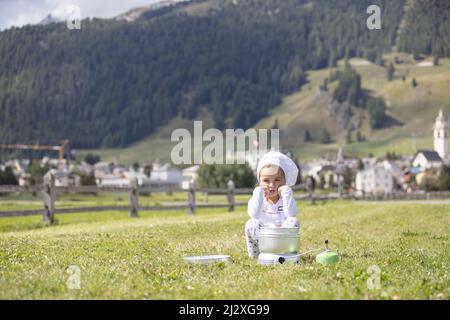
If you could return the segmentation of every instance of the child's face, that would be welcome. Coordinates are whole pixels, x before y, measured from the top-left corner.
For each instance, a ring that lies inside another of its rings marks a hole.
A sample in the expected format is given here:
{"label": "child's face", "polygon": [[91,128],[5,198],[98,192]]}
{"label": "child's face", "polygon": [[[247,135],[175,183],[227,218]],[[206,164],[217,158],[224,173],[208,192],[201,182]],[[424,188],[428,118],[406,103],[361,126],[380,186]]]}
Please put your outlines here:
{"label": "child's face", "polygon": [[273,197],[278,195],[278,188],[285,184],[285,180],[283,172],[279,167],[269,167],[261,169],[260,174],[260,185],[265,191],[267,197]]}

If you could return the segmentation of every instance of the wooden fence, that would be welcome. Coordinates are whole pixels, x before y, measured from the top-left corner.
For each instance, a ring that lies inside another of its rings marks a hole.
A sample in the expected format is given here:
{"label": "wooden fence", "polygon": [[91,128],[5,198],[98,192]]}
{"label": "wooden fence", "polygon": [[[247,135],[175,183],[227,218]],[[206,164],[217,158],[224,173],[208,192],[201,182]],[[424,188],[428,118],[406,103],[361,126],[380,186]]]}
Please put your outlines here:
{"label": "wooden fence", "polygon": [[[32,186],[28,187],[12,186],[0,186],[0,193],[41,193],[43,201],[43,209],[31,210],[0,211],[0,217],[39,215],[43,214],[43,220],[53,224],[55,214],[109,211],[128,211],[130,217],[134,218],[139,216],[139,211],[181,210],[187,210],[187,214],[194,215],[197,208],[227,208],[229,212],[233,212],[236,206],[245,206],[248,202],[235,202],[235,195],[240,194],[251,195],[254,189],[252,188],[235,188],[234,183],[230,182],[227,188],[195,188],[183,189],[175,187],[140,187],[135,179],[131,181],[129,188],[91,186],[63,187],[56,187],[54,176],[50,173],[44,176],[44,182],[42,186]],[[55,204],[56,200],[58,194],[96,194],[94,193],[106,192],[127,193],[129,200],[129,206],[101,206],[68,208],[57,208]],[[172,193],[174,192],[183,192],[187,194],[185,203],[167,205],[143,206],[139,206],[139,194],[152,193]],[[225,195],[227,200],[225,204],[196,203],[196,194],[198,191],[207,195]],[[293,190],[301,190],[305,186],[299,185],[293,187]]]}
{"label": "wooden fence", "polygon": [[[195,188],[183,189],[175,187],[140,187],[136,180],[131,181],[129,188],[91,186],[67,187],[56,187],[54,176],[48,173],[44,178],[43,186],[22,187],[18,186],[0,186],[0,193],[41,193],[43,201],[43,208],[35,210],[4,211],[0,211],[0,217],[39,215],[43,214],[43,219],[49,223],[53,223],[55,214],[90,212],[113,211],[128,211],[130,217],[134,218],[139,216],[139,211],[184,210],[190,215],[194,215],[197,208],[227,208],[229,212],[233,212],[236,206],[243,206],[247,205],[247,201],[243,202],[235,202],[235,195],[240,194],[251,195],[254,188],[235,188],[232,182],[228,184],[227,188]],[[411,194],[405,193],[395,193],[383,195],[368,195],[360,196],[345,194],[340,197],[338,193],[319,194],[307,189],[306,184],[298,185],[291,187],[295,191],[308,191],[303,195],[294,197],[297,200],[308,200],[313,204],[317,201],[322,201],[333,200],[341,198],[345,199],[382,201],[383,200],[415,200],[450,199],[450,192],[418,193]],[[106,192],[127,193],[129,198],[129,206],[101,206],[68,208],[59,208],[55,205],[57,194],[99,193]],[[139,206],[139,194],[152,193],[172,193],[174,192],[182,192],[186,193],[186,201],[179,204],[147,206]],[[206,195],[225,195],[227,200],[225,204],[196,203],[196,192],[200,192]]]}

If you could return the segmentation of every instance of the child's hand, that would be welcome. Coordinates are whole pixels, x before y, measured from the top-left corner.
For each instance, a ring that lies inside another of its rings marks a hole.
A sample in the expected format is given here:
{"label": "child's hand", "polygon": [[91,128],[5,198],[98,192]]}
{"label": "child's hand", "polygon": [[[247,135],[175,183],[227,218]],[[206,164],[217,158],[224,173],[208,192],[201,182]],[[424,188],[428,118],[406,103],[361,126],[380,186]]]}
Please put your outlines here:
{"label": "child's hand", "polygon": [[278,190],[276,189],[272,189],[268,187],[266,188],[262,187],[263,193],[264,193],[264,197],[267,199],[271,198],[277,195]]}
{"label": "child's hand", "polygon": [[290,187],[286,185],[283,185],[279,187],[278,189],[278,193],[281,197],[282,192]]}
{"label": "child's hand", "polygon": [[270,188],[262,188],[264,195],[265,198],[268,198],[271,194],[271,193],[269,189]]}

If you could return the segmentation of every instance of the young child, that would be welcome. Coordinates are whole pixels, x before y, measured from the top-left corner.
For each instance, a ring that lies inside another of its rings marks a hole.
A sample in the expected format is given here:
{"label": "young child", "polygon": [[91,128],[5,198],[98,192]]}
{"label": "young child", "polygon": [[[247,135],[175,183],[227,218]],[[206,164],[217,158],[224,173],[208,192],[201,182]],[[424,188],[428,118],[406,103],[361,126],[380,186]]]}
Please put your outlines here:
{"label": "young child", "polygon": [[247,221],[245,228],[247,247],[249,257],[257,258],[259,254],[258,243],[258,237],[260,228],[264,226],[273,227],[299,227],[299,222],[296,217],[297,209],[292,189],[289,186],[295,185],[298,174],[298,169],[295,163],[288,157],[280,152],[270,151],[263,156],[260,160],[257,167],[257,177],[259,184],[255,189],[251,198],[248,203],[248,213],[251,219]]}

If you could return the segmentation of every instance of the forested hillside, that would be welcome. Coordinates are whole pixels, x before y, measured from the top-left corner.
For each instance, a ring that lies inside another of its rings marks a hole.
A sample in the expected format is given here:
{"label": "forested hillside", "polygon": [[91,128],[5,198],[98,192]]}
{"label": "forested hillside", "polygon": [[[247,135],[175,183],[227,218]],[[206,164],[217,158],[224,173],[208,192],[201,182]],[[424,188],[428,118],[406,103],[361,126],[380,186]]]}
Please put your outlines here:
{"label": "forested hillside", "polygon": [[[41,141],[69,138],[73,147],[81,148],[125,146],[148,135],[178,115],[193,120],[204,107],[212,112],[216,127],[248,128],[267,115],[270,109],[279,104],[283,96],[299,89],[307,80],[304,72],[335,65],[338,59],[359,56],[382,65],[382,55],[395,44],[397,31],[403,16],[405,0],[314,0],[267,0],[221,1],[206,0],[190,2],[148,13],[132,23],[114,20],[82,20],[82,30],[68,30],[64,24],[55,24],[15,28],[0,32],[0,142],[15,142]],[[366,7],[376,3],[382,10],[382,30],[368,30]],[[211,8],[202,14],[191,13],[189,6],[211,2]],[[418,45],[414,50],[426,53],[430,46]],[[448,54],[447,47],[440,45],[442,54]],[[443,18],[435,20],[439,25],[445,23]],[[410,15],[421,11],[410,9]],[[402,37],[409,37],[408,32],[403,32]],[[413,50],[405,45],[404,50]]]}
{"label": "forested hillside", "polygon": [[421,54],[433,55],[435,57],[450,57],[450,1],[446,0],[414,0],[411,8],[407,13],[405,17],[405,27],[402,31],[399,41],[399,49],[406,52],[412,53],[416,55]]}

